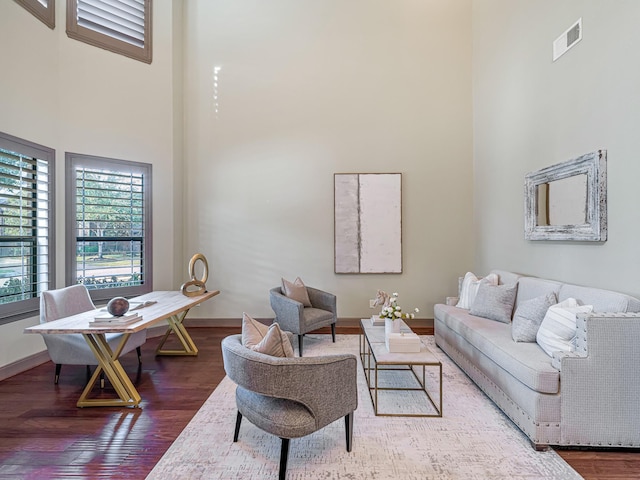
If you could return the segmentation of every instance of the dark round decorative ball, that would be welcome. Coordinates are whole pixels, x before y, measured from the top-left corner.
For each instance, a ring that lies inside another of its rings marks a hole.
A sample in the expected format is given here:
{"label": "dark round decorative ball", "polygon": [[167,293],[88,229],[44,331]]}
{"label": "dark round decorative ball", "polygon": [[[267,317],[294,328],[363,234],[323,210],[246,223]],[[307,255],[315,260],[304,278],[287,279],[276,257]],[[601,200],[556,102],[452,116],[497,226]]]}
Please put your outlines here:
{"label": "dark round decorative ball", "polygon": [[111,315],[116,316],[122,316],[128,311],[129,307],[129,303],[127,299],[123,297],[115,297],[108,302],[107,306],[107,310]]}

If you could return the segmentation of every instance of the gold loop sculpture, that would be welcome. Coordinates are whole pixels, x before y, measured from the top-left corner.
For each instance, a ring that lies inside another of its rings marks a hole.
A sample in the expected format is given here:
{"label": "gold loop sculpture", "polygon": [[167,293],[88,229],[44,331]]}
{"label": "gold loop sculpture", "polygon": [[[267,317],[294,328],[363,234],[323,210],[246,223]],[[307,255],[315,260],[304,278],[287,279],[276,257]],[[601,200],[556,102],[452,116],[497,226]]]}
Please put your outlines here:
{"label": "gold loop sculpture", "polygon": [[[181,293],[186,296],[197,296],[207,292],[205,284],[208,278],[208,263],[206,258],[203,254],[199,253],[194,255],[193,255],[189,263],[189,274],[190,280],[181,286]],[[198,260],[202,261],[204,268],[202,279],[196,279],[195,266]]]}

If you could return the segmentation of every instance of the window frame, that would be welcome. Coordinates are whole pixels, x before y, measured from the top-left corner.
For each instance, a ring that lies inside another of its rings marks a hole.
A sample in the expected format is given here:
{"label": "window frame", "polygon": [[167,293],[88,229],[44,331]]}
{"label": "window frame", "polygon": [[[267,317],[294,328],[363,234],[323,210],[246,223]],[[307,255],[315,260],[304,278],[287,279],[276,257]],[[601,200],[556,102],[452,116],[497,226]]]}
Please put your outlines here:
{"label": "window frame", "polygon": [[[55,150],[51,148],[14,136],[0,132],[0,147],[27,157],[36,158],[47,163],[48,171],[47,179],[48,199],[48,205],[47,226],[49,234],[48,241],[47,257],[48,261],[47,289],[55,289],[55,257],[56,253],[55,240]],[[37,291],[35,297],[28,299],[4,304],[0,304],[0,325],[9,323],[33,316],[39,312],[40,291]]]}
{"label": "window frame", "polygon": [[47,5],[45,6],[37,0],[13,0],[20,5],[41,21],[51,29],[55,29],[55,0],[47,0]]}
{"label": "window frame", "polygon": [[152,61],[152,0],[144,0],[144,47],[142,48],[118,39],[111,36],[85,27],[78,24],[78,0],[67,0],[66,25],[66,32],[68,37],[88,44],[150,64]]}
{"label": "window frame", "polygon": [[65,159],[65,221],[65,232],[66,236],[65,247],[66,258],[65,265],[65,281],[67,286],[77,284],[77,271],[76,250],[77,246],[76,227],[76,167],[82,167],[92,169],[102,169],[130,173],[141,173],[144,179],[143,196],[143,226],[144,230],[142,254],[142,261],[144,276],[142,285],[135,286],[89,289],[90,297],[95,301],[108,300],[117,296],[132,297],[151,292],[153,288],[152,200],[152,164],[90,155],[65,152]]}

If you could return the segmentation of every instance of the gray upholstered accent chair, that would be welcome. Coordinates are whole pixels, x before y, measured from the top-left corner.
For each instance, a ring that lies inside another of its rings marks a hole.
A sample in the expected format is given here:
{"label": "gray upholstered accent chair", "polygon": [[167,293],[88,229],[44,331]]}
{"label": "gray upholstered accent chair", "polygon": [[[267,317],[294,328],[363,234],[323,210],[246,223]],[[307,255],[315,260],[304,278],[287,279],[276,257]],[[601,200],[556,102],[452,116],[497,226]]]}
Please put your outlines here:
{"label": "gray upholstered accent chair", "polygon": [[346,448],[349,453],[352,447],[353,423],[353,413],[357,407],[357,358],[351,354],[330,355],[317,357],[293,358],[274,357],[256,352],[242,345],[242,335],[232,335],[222,340],[222,352],[225,371],[229,378],[237,384],[236,401],[238,411],[233,442],[237,441],[243,416],[260,429],[282,438],[279,479],[285,479],[290,439],[306,436],[341,418],[345,417],[346,437]]}
{"label": "gray upholstered accent chair", "polygon": [[281,287],[275,287],[270,290],[270,304],[276,316],[275,321],[277,321],[282,329],[298,335],[299,356],[303,356],[303,336],[308,332],[327,326],[331,326],[332,339],[335,344],[335,327],[337,318],[336,295],[307,286],[306,288],[312,307],[304,307],[303,304],[284,295]]}
{"label": "gray upholstered accent chair", "polygon": [[[40,324],[44,323],[95,309],[87,288],[83,285],[75,285],[64,288],[42,292],[40,299]],[[97,360],[83,336],[79,334],[42,334],[52,362],[56,364],[54,383],[58,383],[61,368],[62,364],[86,365],[89,371],[89,366],[98,364]],[[139,362],[141,364],[141,355],[140,346],[146,342],[146,330],[142,330],[131,335],[121,354],[121,356],[136,348]],[[116,348],[122,338],[122,334],[105,334],[111,349]]]}

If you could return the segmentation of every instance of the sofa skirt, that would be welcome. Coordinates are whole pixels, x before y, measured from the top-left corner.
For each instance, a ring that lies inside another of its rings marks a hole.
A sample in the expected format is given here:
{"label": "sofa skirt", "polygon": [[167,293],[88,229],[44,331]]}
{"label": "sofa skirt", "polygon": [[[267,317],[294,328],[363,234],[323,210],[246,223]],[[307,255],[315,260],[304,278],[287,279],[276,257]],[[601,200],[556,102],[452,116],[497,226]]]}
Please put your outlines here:
{"label": "sofa skirt", "polygon": [[474,382],[527,436],[534,445],[539,446],[560,444],[561,432],[560,422],[561,418],[561,398],[559,394],[546,394],[534,391],[525,385],[496,364],[468,342],[461,336],[446,326],[443,322],[435,318],[435,337],[436,343]]}

